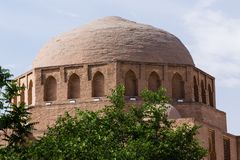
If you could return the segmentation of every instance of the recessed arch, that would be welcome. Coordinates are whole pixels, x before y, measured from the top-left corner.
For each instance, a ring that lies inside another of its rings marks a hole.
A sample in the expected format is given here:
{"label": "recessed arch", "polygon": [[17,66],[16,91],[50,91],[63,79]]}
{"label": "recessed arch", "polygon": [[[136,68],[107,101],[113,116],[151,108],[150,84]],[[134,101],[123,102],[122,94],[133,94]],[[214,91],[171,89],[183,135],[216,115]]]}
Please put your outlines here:
{"label": "recessed arch", "polygon": [[53,101],[57,100],[57,83],[56,79],[52,76],[50,76],[46,79],[44,87],[44,101]]}
{"label": "recessed arch", "polygon": [[157,91],[161,85],[160,79],[158,75],[154,70],[149,76],[148,81],[148,89],[152,91]]}
{"label": "recessed arch", "polygon": [[172,96],[173,100],[175,100],[184,99],[185,97],[184,86],[184,82],[182,77],[179,73],[175,73],[173,76],[172,81]]}
{"label": "recessed arch", "polygon": [[68,83],[68,99],[75,99],[80,97],[80,79],[78,75],[74,73],[70,76]]}
{"label": "recessed arch", "polygon": [[197,80],[195,76],[194,76],[193,80],[194,90],[194,100],[195,102],[199,102],[199,93]]}
{"label": "recessed arch", "polygon": [[137,90],[138,84],[137,79],[135,73],[131,70],[129,70],[125,75],[125,96],[137,96],[138,94],[138,88]]}
{"label": "recessed arch", "polygon": [[208,89],[209,99],[209,105],[212,106],[213,106],[213,92],[211,87],[209,83],[208,85]]}
{"label": "recessed arch", "polygon": [[20,92],[20,103],[25,103],[25,84],[22,84],[21,88],[22,86],[22,90]]}
{"label": "recessed arch", "polygon": [[203,79],[201,82],[201,91],[202,103],[205,103],[206,105],[206,96],[204,84]]}
{"label": "recessed arch", "polygon": [[28,86],[28,105],[31,105],[32,104],[33,94],[33,83],[31,79]]}
{"label": "recessed arch", "polygon": [[104,90],[105,85],[104,82],[104,75],[99,71],[98,71],[94,74],[92,82],[92,97],[103,97],[105,95]]}

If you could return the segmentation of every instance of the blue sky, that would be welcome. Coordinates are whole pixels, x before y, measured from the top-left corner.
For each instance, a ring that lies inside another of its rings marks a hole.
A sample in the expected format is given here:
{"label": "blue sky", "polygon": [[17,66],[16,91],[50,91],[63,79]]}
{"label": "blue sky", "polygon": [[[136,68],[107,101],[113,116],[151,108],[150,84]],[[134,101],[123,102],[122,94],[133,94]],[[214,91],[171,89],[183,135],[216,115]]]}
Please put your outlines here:
{"label": "blue sky", "polygon": [[227,113],[228,129],[231,133],[240,134],[240,125],[236,122],[240,122],[239,113],[240,115],[240,95],[238,92],[240,89],[240,10],[239,12],[240,1],[236,0],[170,0],[98,0],[90,0],[86,1],[74,0],[20,0],[8,1],[0,0],[0,64],[5,67],[11,69],[14,75],[18,75],[30,69],[33,60],[42,46],[51,38],[61,33],[82,25],[87,23],[93,20],[107,16],[118,16],[135,21],[152,25],[168,31],[179,37],[189,50],[197,67],[214,76],[216,79],[217,109],[223,110]]}

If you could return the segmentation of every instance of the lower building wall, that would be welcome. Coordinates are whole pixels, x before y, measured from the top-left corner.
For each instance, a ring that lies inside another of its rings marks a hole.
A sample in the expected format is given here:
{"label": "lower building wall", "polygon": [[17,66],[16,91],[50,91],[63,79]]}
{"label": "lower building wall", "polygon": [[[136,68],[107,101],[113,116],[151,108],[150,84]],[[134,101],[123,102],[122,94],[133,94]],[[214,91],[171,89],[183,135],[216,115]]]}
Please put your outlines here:
{"label": "lower building wall", "polygon": [[[105,99],[100,99],[100,101],[96,101],[96,103],[93,98],[92,101],[88,101],[80,103],[70,104],[71,103],[65,104],[54,104],[48,105],[34,106],[31,110],[31,116],[32,122],[38,122],[35,126],[36,131],[35,129],[33,133],[33,134],[35,138],[41,137],[47,130],[48,126],[50,126],[50,127],[54,125],[58,117],[64,115],[67,111],[72,117],[75,113],[75,110],[78,109],[83,110],[96,111],[103,108],[108,105],[110,105],[110,104],[109,100]],[[126,110],[128,110],[131,105],[137,105],[141,103],[141,101],[130,101],[127,97],[126,100]]]}
{"label": "lower building wall", "polygon": [[[34,106],[32,110],[31,109],[32,115],[32,121],[35,122],[40,122],[35,126],[36,130],[34,133],[34,135],[36,138],[43,135],[44,132],[47,131],[47,127],[49,126],[53,126],[55,123],[58,117],[62,115],[67,111],[70,115],[74,115],[76,109],[95,111],[100,109],[104,107],[105,106],[110,104],[109,101],[105,100],[101,100],[97,102],[91,101],[82,103],[74,104],[68,104],[44,106]],[[230,141],[230,148],[231,160],[240,160],[240,148],[237,146],[240,146],[240,137],[237,137],[233,135],[227,133],[220,128],[207,123],[205,123],[194,118],[179,118],[181,119],[176,119],[176,125],[180,125],[184,123],[186,123],[192,125],[198,125],[202,127],[198,130],[198,135],[196,136],[199,140],[203,147],[209,150],[209,130],[213,130],[215,134],[215,142],[216,160],[224,160],[224,148],[223,139],[227,137]],[[208,156],[203,159],[205,160],[210,160],[209,155]],[[127,105],[129,106],[134,102],[127,102]]]}
{"label": "lower building wall", "polygon": [[[209,130],[210,130],[214,131],[215,135],[215,146],[216,160],[224,160],[224,148],[223,139],[226,138],[230,140],[230,150],[231,160],[239,160],[237,156],[237,148],[238,150],[237,144],[237,140],[236,136],[223,132],[219,129],[213,126],[211,126],[207,124],[199,122],[196,122],[196,124],[201,126],[200,130],[199,128],[199,133],[197,136],[200,141],[204,147],[208,150],[209,150],[209,138],[210,138],[209,134]],[[209,155],[203,160],[210,160],[210,156]]]}
{"label": "lower building wall", "polygon": [[173,104],[173,105],[178,111],[183,118],[195,118],[197,121],[205,123],[213,126],[217,128],[218,128],[224,132],[227,132],[226,115],[225,113],[221,111],[207,105],[200,103],[180,103],[176,104]]}
{"label": "lower building wall", "polygon": [[[209,149],[209,130],[210,130],[214,131],[215,135],[215,151],[216,159],[214,160],[224,160],[224,146],[223,139],[226,138],[230,140],[230,160],[240,160],[239,158],[240,148],[238,147],[240,144],[240,137],[237,137],[233,135],[223,132],[219,129],[215,127],[209,125],[205,123],[200,122],[193,118],[179,118],[181,119],[176,119],[176,125],[180,125],[184,123],[191,125],[195,125],[193,124],[200,126],[198,133],[196,137],[199,141],[202,146],[208,151]],[[211,160],[210,157],[209,153],[203,160]]]}
{"label": "lower building wall", "polygon": [[100,102],[95,102],[72,104],[57,105],[41,106],[34,106],[31,110],[31,116],[32,122],[37,122],[36,126],[35,124],[35,129],[36,129],[33,133],[35,138],[41,137],[47,130],[48,126],[50,126],[50,127],[54,125],[58,117],[64,115],[64,113],[68,112],[69,114],[73,116],[75,114],[75,110],[78,109],[83,110],[96,111],[102,108],[107,105],[109,105],[109,101],[98,101]]}

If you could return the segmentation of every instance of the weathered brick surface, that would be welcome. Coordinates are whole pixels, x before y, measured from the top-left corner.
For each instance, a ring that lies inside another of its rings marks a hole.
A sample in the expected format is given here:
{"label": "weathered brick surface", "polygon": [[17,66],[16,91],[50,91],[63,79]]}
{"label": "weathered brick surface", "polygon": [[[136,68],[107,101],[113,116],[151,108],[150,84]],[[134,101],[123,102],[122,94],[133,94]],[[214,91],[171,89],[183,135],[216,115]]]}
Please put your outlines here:
{"label": "weathered brick surface", "polygon": [[95,111],[100,109],[107,105],[109,105],[109,102],[104,100],[103,101],[95,102],[89,102],[73,104],[68,104],[45,106],[35,106],[31,111],[32,115],[31,116],[33,122],[39,122],[35,126],[36,131],[34,132],[36,137],[39,136],[40,136],[46,131],[48,126],[50,127],[54,125],[58,117],[64,115],[64,113],[68,112],[69,114],[73,116],[75,114],[75,110],[77,109],[84,110]]}
{"label": "weathered brick surface", "polygon": [[129,61],[150,62],[170,63],[177,64],[185,64],[194,65],[191,55],[186,48],[177,37],[165,31],[151,26],[133,22],[119,17],[106,17],[70,31],[54,38],[43,47],[35,60],[33,64],[34,68],[64,65],[88,63],[107,62],[117,60]]}
{"label": "weathered brick surface", "polygon": [[224,132],[227,132],[226,116],[225,112],[223,112],[207,105],[200,103],[181,103],[174,105],[177,109],[181,115],[181,116],[185,118],[189,118],[192,117],[201,122],[203,122],[218,128]]}

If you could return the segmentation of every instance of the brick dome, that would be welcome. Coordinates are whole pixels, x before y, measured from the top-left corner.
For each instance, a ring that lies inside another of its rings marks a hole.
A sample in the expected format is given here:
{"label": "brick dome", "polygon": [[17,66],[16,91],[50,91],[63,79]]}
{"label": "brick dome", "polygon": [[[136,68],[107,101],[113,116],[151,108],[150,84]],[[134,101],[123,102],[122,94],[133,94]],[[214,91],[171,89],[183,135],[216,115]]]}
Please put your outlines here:
{"label": "brick dome", "polygon": [[180,114],[177,109],[173,106],[169,104],[170,105],[167,105],[168,108],[166,112],[169,119],[176,119],[181,118]]}
{"label": "brick dome", "polygon": [[165,31],[149,25],[141,24],[118,17],[105,17],[105,18],[97,20],[84,26],[75,29],[69,32],[67,32],[56,37],[49,41],[40,51],[33,63],[33,68],[75,64],[117,61],[118,60],[125,61],[148,62],[152,62],[168,64],[179,64],[194,65],[193,59],[187,49],[177,37]]}

